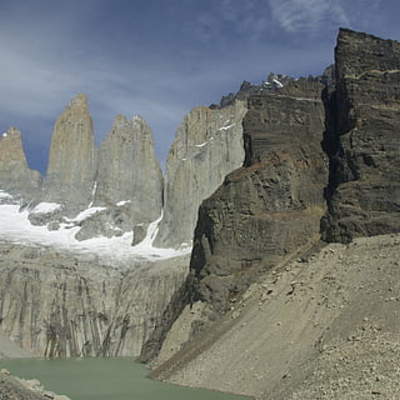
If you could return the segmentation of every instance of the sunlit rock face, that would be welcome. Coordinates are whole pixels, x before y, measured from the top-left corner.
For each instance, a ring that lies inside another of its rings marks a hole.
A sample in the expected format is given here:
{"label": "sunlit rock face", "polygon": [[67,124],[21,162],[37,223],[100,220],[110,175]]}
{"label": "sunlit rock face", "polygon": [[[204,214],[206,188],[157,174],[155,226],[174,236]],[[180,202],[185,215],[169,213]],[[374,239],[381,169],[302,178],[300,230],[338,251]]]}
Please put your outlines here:
{"label": "sunlit rock face", "polygon": [[25,153],[23,148],[21,132],[12,126],[5,132],[0,135],[0,189],[11,193],[29,196],[33,196],[40,186],[41,180],[39,172],[29,169],[26,159]]}
{"label": "sunlit rock face", "polygon": [[52,138],[49,156],[49,162],[45,187],[45,199],[49,201],[64,203],[71,207],[81,208],[88,205],[90,201],[96,172],[96,157],[92,119],[90,115],[86,96],[82,94],[78,94],[70,103],[56,121]]}
{"label": "sunlit rock face", "polygon": [[56,121],[50,152],[48,175],[40,191],[28,196],[23,208],[19,207],[18,199],[2,187],[1,197],[9,199],[10,204],[0,210],[0,239],[10,243],[1,245],[0,286],[0,323],[6,335],[24,348],[46,357],[85,356],[138,356],[143,345],[163,323],[167,305],[184,284],[188,272],[190,245],[200,203],[216,189],[227,173],[241,165],[244,160],[242,121],[247,109],[244,100],[219,109],[200,107],[192,111],[179,129],[169,157],[166,189],[158,161],[155,156],[151,129],[141,117],[128,118],[118,115],[110,132],[97,151],[94,145],[93,126],[86,97],[78,94]]}
{"label": "sunlit rock face", "polygon": [[[52,230],[57,230],[61,227],[81,227],[74,237],[78,240],[85,240],[99,236],[106,237],[121,236],[129,232],[138,231],[139,226],[142,230],[144,239],[149,224],[158,219],[162,212],[163,179],[159,163],[156,159],[151,129],[142,118],[137,116],[129,120],[121,115],[117,116],[112,128],[99,149],[95,149],[92,119],[89,112],[88,102],[85,95],[80,94],[73,99],[56,122],[51,145],[47,178],[40,194],[35,197],[29,220],[36,225],[46,225]],[[133,241],[138,244],[139,235]]]}
{"label": "sunlit rock face", "polygon": [[175,247],[192,241],[194,228],[196,224],[198,209],[202,201],[212,194],[223,181],[227,174],[242,165],[244,160],[243,131],[242,122],[247,110],[246,101],[237,101],[233,104],[219,109],[213,109],[206,107],[199,107],[194,109],[187,115],[177,131],[175,140],[170,150],[167,162],[165,197],[165,212],[155,244],[164,247]]}
{"label": "sunlit rock face", "polygon": [[120,268],[103,262],[102,257],[71,255],[49,248],[37,246],[33,247],[18,245],[0,244],[0,318],[2,331],[19,346],[37,355],[50,357],[89,356],[138,356],[144,341],[149,338],[156,326],[160,324],[164,309],[175,292],[181,285],[186,276],[188,257],[174,258],[156,262],[130,262],[130,268]]}
{"label": "sunlit rock face", "polygon": [[112,129],[98,150],[98,163],[96,183],[93,192],[94,206],[119,208],[129,215],[130,231],[136,225],[143,226],[155,220],[161,215],[162,205],[163,178],[160,166],[155,154],[152,133],[150,128],[142,117],[136,116],[129,120],[120,114],[116,118]]}

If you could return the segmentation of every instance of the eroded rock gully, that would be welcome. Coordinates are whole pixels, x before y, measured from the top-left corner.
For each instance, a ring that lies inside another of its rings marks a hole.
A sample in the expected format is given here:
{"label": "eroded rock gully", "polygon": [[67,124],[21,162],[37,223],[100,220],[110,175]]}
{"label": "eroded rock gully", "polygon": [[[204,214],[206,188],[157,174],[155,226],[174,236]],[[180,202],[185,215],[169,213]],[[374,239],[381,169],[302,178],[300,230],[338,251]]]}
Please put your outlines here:
{"label": "eroded rock gully", "polygon": [[155,263],[142,261],[136,265],[132,264],[128,270],[108,265],[102,265],[101,261],[91,256],[73,256],[50,249],[1,243],[0,248],[0,326],[3,332],[19,346],[37,355],[48,357],[91,356],[138,356],[144,343],[150,336],[154,329],[160,322],[164,309],[185,278],[188,261],[183,258],[173,258]]}

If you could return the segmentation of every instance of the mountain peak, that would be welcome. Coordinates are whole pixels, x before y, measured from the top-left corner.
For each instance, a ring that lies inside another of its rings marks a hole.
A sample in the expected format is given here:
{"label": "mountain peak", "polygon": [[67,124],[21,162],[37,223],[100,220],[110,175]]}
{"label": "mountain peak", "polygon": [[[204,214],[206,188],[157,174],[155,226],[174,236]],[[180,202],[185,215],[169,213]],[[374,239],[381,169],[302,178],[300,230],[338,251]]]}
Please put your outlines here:
{"label": "mountain peak", "polygon": [[86,95],[82,93],[78,93],[70,102],[70,107],[88,108],[88,99]]}

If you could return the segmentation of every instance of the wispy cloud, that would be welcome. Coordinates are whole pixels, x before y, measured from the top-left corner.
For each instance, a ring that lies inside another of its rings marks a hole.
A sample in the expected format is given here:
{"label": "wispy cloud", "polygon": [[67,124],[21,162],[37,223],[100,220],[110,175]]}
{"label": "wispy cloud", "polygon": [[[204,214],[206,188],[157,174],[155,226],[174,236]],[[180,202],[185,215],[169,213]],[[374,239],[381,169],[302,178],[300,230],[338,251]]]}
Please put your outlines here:
{"label": "wispy cloud", "polygon": [[349,19],[346,14],[345,10],[338,0],[269,0],[270,5],[273,17],[285,31],[291,33],[303,31],[308,31],[315,32],[319,30],[322,25],[349,25]]}
{"label": "wispy cloud", "polygon": [[213,2],[211,7],[199,13],[195,22],[195,29],[200,40],[206,42],[211,39],[221,42],[239,38],[246,38],[246,40],[257,40],[269,30],[270,23],[270,17],[266,11],[268,10],[268,0],[248,0],[241,2],[234,0],[222,0],[218,2]]}
{"label": "wispy cloud", "polygon": [[[242,80],[260,81],[271,71],[295,75],[318,73],[331,62],[333,42],[337,25],[349,25],[349,18],[353,27],[368,30],[373,26],[387,29],[386,19],[388,15],[393,19],[392,31],[383,32],[386,37],[399,31],[395,10],[400,10],[400,6],[392,6],[393,12],[387,12],[387,4],[396,0],[218,0],[154,0],[146,2],[95,0],[56,2],[49,0],[37,0],[30,2],[20,2],[13,0],[0,0],[0,129],[6,129],[8,124],[16,124],[29,138],[28,154],[37,153],[35,146],[48,143],[54,121],[71,97],[80,91],[88,94],[99,142],[111,126],[114,116],[118,113],[143,115],[153,128],[159,156],[164,159],[182,117],[193,106],[215,102],[223,95],[238,88]],[[45,162],[44,149],[36,163],[42,168]],[[311,34],[289,34],[298,32]]]}

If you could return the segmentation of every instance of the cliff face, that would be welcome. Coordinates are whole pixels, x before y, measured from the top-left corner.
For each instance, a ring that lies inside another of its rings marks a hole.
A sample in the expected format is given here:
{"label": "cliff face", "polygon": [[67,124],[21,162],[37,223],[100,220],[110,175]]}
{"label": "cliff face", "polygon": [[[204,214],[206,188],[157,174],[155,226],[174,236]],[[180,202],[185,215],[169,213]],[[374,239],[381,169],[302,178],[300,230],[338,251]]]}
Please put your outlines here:
{"label": "cliff face", "polygon": [[[246,154],[244,167],[230,174],[216,192],[201,205],[196,229],[187,288],[179,299],[174,299],[168,308],[179,312],[169,314],[168,331],[159,336],[165,340],[163,347],[145,346],[143,357],[152,359],[156,354],[154,376],[177,383],[252,395],[259,399],[336,399],[369,398],[371,394],[391,398],[398,394],[398,375],[394,361],[399,351],[397,304],[399,300],[399,235],[393,234],[400,231],[399,148],[399,125],[400,43],[341,29],[336,50],[335,77],[328,70],[324,79],[325,87],[315,80],[290,81],[276,93],[252,94],[248,101],[248,110],[243,123]],[[326,245],[319,241],[320,232],[324,240],[342,242]]]}
{"label": "cliff face", "polygon": [[51,143],[45,190],[45,196],[47,200],[55,202],[66,203],[70,206],[75,205],[79,208],[86,206],[90,202],[96,169],[95,146],[94,144],[93,123],[89,112],[86,95],[80,94],[75,97],[56,121]]}
{"label": "cliff face", "polygon": [[29,247],[1,244],[0,249],[0,326],[3,332],[19,346],[39,356],[54,357],[85,356],[139,356],[144,341],[148,339],[160,321],[166,306],[185,278],[187,270],[187,258],[175,258],[154,263],[149,262],[131,263],[129,270],[121,269],[81,256],[71,256],[45,247]]}
{"label": "cliff face", "polygon": [[192,110],[185,118],[182,124],[177,131],[176,138],[171,148],[167,162],[165,198],[165,212],[155,244],[164,247],[176,247],[184,243],[190,243],[193,238],[193,232],[197,219],[197,211],[202,201],[214,192],[227,174],[242,165],[244,158],[242,126],[242,121],[247,109],[244,101],[237,101],[232,105],[219,109],[212,109],[205,107],[199,107]]}
{"label": "cliff face", "polygon": [[225,311],[229,305],[229,300],[234,298],[246,288],[250,282],[256,279],[259,273],[282,261],[297,250],[319,238],[319,222],[326,209],[323,191],[328,178],[328,163],[320,145],[324,129],[324,105],[320,98],[322,86],[318,81],[301,80],[290,83],[284,91],[271,94],[251,96],[248,101],[248,111],[243,121],[246,152],[245,166],[227,176],[222,186],[208,199],[200,207],[190,268],[194,277],[193,298],[208,302],[218,311]]}
{"label": "cliff face", "polygon": [[[151,129],[142,118],[137,116],[130,120],[120,114],[116,118],[112,129],[98,150],[98,161],[96,179],[93,188],[90,206],[106,208],[82,224],[82,228],[77,236],[78,239],[85,239],[95,236],[113,236],[134,230],[134,244],[138,243],[144,238],[148,224],[158,218],[161,214],[162,208],[163,178],[158,160],[156,159]],[[140,227],[142,235],[137,234]]]}
{"label": "cliff face", "polygon": [[331,146],[331,181],[328,205],[330,210],[322,223],[322,232],[325,240],[329,241],[350,242],[354,237],[367,236],[400,231],[400,159],[399,155],[400,131],[400,43],[393,41],[380,39],[373,36],[342,29],[339,34],[336,50],[336,90],[331,97],[332,111],[336,123],[331,129],[331,137],[327,138]]}
{"label": "cliff face", "polygon": [[93,125],[85,95],[77,95],[56,122],[50,150],[48,173],[41,194],[35,198],[35,205],[39,204],[37,208],[31,210],[30,223],[37,225],[47,225],[50,230],[57,230],[64,226],[79,226],[80,230],[74,237],[79,241],[101,236],[106,237],[121,236],[127,232],[137,231],[140,226],[142,235],[135,234],[134,243],[140,242],[145,236],[148,224],[159,217],[162,209],[163,179],[160,167],[155,155],[151,129],[141,117],[135,117],[130,121],[122,115],[117,116],[112,129],[97,151],[94,145]]}
{"label": "cliff face", "polygon": [[116,117],[113,128],[102,144],[99,149],[98,162],[97,183],[94,195],[94,205],[99,206],[110,206],[122,201],[130,204],[132,218],[139,223],[152,221],[161,215],[162,203],[163,179],[160,167],[155,155],[152,133],[149,127],[143,119],[137,116],[130,120],[121,115]]}
{"label": "cliff face", "polygon": [[14,193],[23,194],[32,196],[35,191],[40,187],[41,179],[39,172],[31,170],[28,167],[22,143],[22,133],[15,128],[11,127],[0,136],[0,185],[1,189]]}

